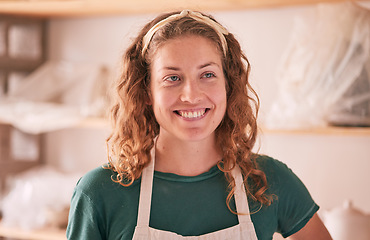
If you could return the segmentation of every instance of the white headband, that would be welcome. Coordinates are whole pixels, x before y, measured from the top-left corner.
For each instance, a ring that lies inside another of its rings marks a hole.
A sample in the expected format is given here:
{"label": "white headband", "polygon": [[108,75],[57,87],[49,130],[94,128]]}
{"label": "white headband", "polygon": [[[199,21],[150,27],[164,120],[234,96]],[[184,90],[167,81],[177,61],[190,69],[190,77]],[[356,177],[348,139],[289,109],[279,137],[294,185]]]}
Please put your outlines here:
{"label": "white headband", "polygon": [[184,17],[189,17],[197,21],[204,23],[209,26],[213,28],[218,35],[221,41],[224,55],[226,56],[227,50],[227,43],[224,35],[228,35],[228,31],[222,26],[218,23],[208,17],[205,16],[200,13],[188,10],[183,10],[181,13],[172,15],[162,20],[154,25],[146,34],[143,38],[143,43],[142,54],[144,55],[154,34],[161,28],[169,22],[180,19]]}

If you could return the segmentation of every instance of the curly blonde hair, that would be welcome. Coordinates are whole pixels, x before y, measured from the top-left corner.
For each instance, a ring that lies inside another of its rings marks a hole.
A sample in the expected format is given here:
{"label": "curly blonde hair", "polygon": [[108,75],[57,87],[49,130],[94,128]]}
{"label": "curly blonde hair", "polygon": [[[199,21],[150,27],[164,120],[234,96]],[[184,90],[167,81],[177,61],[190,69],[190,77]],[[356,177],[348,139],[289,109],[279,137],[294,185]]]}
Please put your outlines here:
{"label": "curly blonde hair", "polygon": [[[168,40],[185,35],[198,35],[211,40],[217,45],[222,57],[224,75],[226,80],[227,102],[227,107],[225,115],[222,121],[215,131],[217,146],[222,150],[223,160],[217,164],[219,169],[224,172],[229,185],[229,192],[226,202],[231,212],[236,212],[230,208],[230,202],[234,193],[235,182],[230,172],[236,164],[240,167],[244,177],[244,182],[247,189],[247,194],[253,199],[265,205],[270,205],[273,199],[265,193],[268,187],[266,177],[263,171],[259,170],[252,149],[255,143],[258,129],[256,121],[259,105],[259,100],[257,95],[250,85],[249,81],[250,65],[238,42],[231,33],[224,35],[227,43],[227,52],[225,57],[222,53],[222,43],[214,29],[208,25],[189,17],[184,17],[170,22],[158,30],[153,36],[145,54],[142,53],[144,36],[155,24],[168,17],[179,12],[173,12],[159,16],[144,26],[127,50],[123,57],[122,73],[116,85],[116,100],[111,111],[111,116],[113,127],[112,133],[107,140],[109,156],[109,168],[113,169],[117,174],[113,181],[117,182],[124,186],[128,186],[141,176],[142,170],[150,161],[150,151],[154,146],[154,139],[159,133],[159,126],[154,115],[152,107],[149,103],[150,69],[151,60],[157,49]],[[215,21],[213,17],[201,14]],[[247,179],[252,180],[249,185]]]}

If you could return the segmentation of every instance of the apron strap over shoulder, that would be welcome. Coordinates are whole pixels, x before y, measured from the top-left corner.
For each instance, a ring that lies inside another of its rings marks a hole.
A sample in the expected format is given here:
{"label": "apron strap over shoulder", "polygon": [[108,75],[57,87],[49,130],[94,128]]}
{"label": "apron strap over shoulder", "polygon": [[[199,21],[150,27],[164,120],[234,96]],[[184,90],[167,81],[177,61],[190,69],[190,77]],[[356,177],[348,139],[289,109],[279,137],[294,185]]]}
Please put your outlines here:
{"label": "apron strap over shoulder", "polygon": [[238,217],[239,223],[252,223],[250,215],[250,211],[249,208],[247,195],[243,181],[242,173],[241,172],[240,168],[237,164],[232,171],[232,174],[235,180],[235,190],[234,195],[237,213],[238,213]]}
{"label": "apron strap over shoulder", "polygon": [[141,182],[140,195],[139,203],[138,212],[137,226],[149,226],[150,214],[151,209],[152,189],[154,172],[155,158],[155,146],[151,151],[151,160],[148,166],[143,169]]}

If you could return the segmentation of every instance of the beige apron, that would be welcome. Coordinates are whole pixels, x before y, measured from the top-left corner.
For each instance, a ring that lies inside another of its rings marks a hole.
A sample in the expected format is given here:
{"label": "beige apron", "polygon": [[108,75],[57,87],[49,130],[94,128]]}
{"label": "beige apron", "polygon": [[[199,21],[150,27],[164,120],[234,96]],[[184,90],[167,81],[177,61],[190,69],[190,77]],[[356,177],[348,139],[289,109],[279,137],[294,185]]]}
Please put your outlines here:
{"label": "beige apron", "polygon": [[250,217],[247,197],[242,179],[242,175],[239,167],[235,167],[232,173],[236,182],[236,188],[234,194],[237,212],[245,214],[238,215],[239,224],[222,230],[198,236],[182,236],[172,232],[160,230],[149,227],[150,212],[152,192],[152,188],[154,171],[155,149],[154,147],[151,152],[151,163],[143,170],[138,211],[137,225],[133,236],[133,240],[178,240],[182,239],[199,240],[258,240]]}

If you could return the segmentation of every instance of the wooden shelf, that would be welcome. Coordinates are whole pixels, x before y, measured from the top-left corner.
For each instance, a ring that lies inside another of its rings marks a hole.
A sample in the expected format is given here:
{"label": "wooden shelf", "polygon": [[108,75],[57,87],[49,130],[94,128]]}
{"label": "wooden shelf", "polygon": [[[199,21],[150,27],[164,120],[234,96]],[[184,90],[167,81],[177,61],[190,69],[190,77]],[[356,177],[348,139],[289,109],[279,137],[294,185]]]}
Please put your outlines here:
{"label": "wooden shelf", "polygon": [[108,15],[136,14],[155,13],[180,9],[192,9],[204,11],[217,11],[238,10],[252,8],[260,8],[277,7],[310,4],[315,4],[323,2],[340,2],[345,0],[185,0],[160,0],[156,1],[150,0],[67,0],[6,0],[0,2],[0,14],[4,14],[39,17],[47,18],[52,17],[66,17],[85,16]]}
{"label": "wooden shelf", "polygon": [[[339,127],[335,126],[317,127],[312,128],[292,129],[273,129],[267,128],[263,126],[260,126],[260,134],[285,134],[308,135],[355,135],[357,136],[361,135],[366,136],[370,136],[370,127]],[[84,128],[101,129],[105,129],[109,130],[110,125],[108,120],[100,118],[87,118],[74,127],[77,128]]]}
{"label": "wooden shelf", "polygon": [[262,126],[260,133],[262,134],[266,134],[293,135],[346,135],[351,136],[349,135],[356,136],[370,136],[370,127],[341,127],[331,126],[328,126],[324,127],[320,127],[301,129],[275,129],[263,128]]}
{"label": "wooden shelf", "polygon": [[0,175],[3,176],[7,175],[8,174],[13,174],[21,172],[32,168],[38,166],[40,166],[41,162],[37,161],[19,161],[15,160],[17,161],[0,161]]}
{"label": "wooden shelf", "polygon": [[[366,136],[370,136],[370,127],[340,127],[334,126],[318,127],[295,129],[275,129],[263,127],[260,123],[260,134],[280,134],[313,135],[355,135],[359,136],[361,135]],[[110,130],[110,124],[107,119],[99,118],[86,118],[74,126],[69,127],[71,128],[84,129],[103,129]]]}
{"label": "wooden shelf", "polygon": [[65,230],[57,229],[45,229],[29,231],[18,229],[20,228],[8,228],[0,225],[0,237],[4,237],[7,239],[32,240],[66,240]]}

